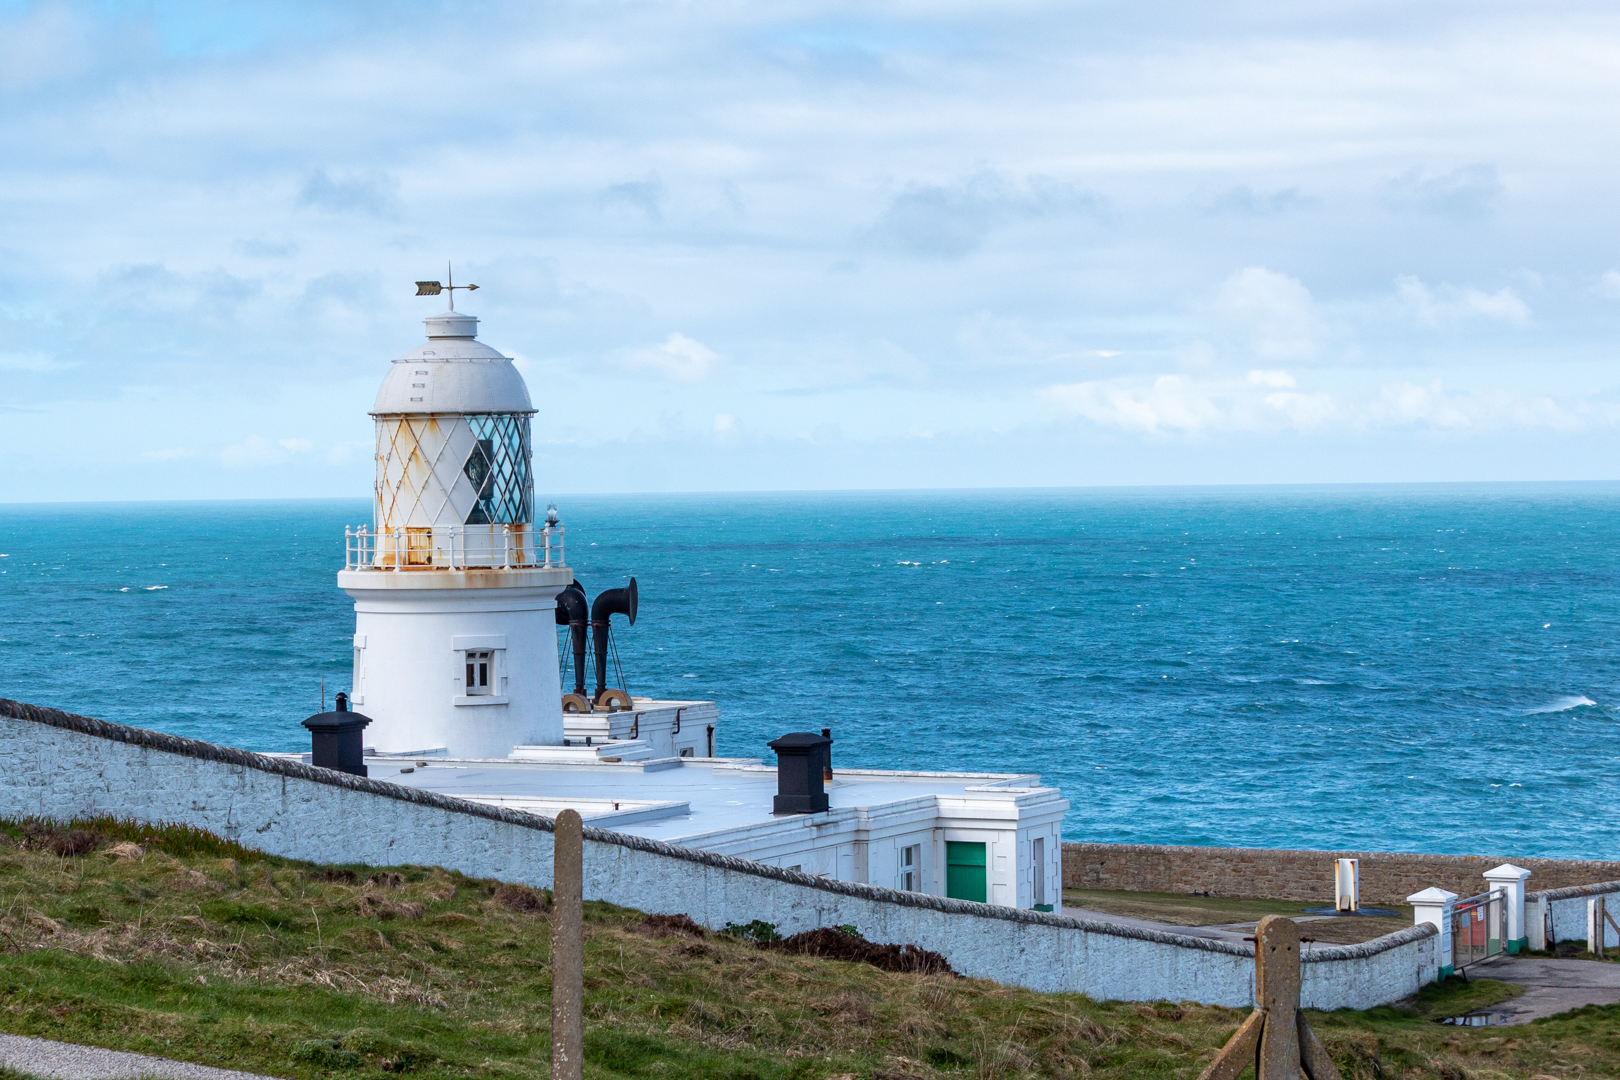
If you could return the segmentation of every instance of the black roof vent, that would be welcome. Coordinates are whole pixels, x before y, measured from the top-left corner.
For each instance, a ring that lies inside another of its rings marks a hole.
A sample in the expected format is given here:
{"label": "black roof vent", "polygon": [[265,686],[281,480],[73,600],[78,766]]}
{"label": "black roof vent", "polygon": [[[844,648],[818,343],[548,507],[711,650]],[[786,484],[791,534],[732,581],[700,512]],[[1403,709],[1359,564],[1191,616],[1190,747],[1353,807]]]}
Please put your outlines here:
{"label": "black roof vent", "polygon": [[830,802],[822,784],[825,764],[830,760],[831,738],[807,732],[793,732],[767,744],[777,754],[778,792],[773,801],[773,814],[828,812]]}
{"label": "black roof vent", "polygon": [[363,729],[371,723],[371,718],[349,710],[348,696],[341,692],[336,695],[335,711],[313,715],[302,722],[312,735],[312,765],[365,777],[368,773],[363,761]]}

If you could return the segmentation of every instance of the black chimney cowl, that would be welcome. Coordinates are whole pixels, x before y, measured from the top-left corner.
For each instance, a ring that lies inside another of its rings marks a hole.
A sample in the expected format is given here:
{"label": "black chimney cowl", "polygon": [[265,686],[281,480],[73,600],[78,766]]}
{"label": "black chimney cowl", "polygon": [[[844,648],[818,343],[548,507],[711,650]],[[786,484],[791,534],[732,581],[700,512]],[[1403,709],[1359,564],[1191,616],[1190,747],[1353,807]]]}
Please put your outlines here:
{"label": "black chimney cowl", "polygon": [[807,732],[795,732],[782,736],[767,745],[777,754],[778,792],[773,801],[773,814],[828,812],[829,800],[823,785],[824,764],[829,760],[831,740],[823,736]]}
{"label": "black chimney cowl", "polygon": [[314,766],[340,771],[363,777],[369,774],[363,762],[363,730],[372,722],[371,718],[349,710],[348,696],[341,692],[336,697],[335,710],[314,715],[301,722],[312,735],[312,762]]}

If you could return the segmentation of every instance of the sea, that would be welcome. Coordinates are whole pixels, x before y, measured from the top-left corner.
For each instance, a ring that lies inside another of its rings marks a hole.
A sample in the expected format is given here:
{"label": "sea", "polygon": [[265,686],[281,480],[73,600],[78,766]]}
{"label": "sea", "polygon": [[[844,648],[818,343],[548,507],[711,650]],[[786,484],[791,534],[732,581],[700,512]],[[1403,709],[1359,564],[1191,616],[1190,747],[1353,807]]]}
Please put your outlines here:
{"label": "sea", "polygon": [[[770,758],[766,742],[788,731],[833,729],[835,767],[1038,773],[1071,800],[1064,833],[1070,840],[1596,858],[1620,856],[1620,485],[1418,486],[1040,490],[561,496],[568,560],[589,594],[638,579],[639,620],[614,632],[628,687],[635,695],[716,700],[722,712],[719,753]],[[336,587],[345,527],[369,520],[366,500],[0,505],[0,696],[259,751],[307,748],[302,720],[349,686],[353,606]]]}

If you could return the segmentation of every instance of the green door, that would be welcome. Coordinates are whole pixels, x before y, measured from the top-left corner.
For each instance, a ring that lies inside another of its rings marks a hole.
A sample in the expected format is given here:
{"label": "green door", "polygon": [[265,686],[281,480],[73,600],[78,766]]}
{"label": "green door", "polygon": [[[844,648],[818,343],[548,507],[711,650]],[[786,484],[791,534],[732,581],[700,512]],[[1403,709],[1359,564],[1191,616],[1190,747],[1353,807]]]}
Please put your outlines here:
{"label": "green door", "polygon": [[946,897],[987,903],[987,873],[986,844],[982,842],[957,842],[947,841],[946,846]]}

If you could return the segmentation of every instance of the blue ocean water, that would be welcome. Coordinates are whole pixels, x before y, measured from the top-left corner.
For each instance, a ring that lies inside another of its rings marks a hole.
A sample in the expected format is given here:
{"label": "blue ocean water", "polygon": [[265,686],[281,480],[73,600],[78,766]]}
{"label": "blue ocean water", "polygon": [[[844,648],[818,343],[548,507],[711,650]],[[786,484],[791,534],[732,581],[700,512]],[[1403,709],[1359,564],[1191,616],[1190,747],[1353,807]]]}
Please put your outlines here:
{"label": "blue ocean water", "polygon": [[[1038,771],[1070,798],[1069,839],[1616,858],[1619,853],[1620,487],[1493,485],[1340,488],[1017,491],[564,497],[570,563],[590,593],[638,577],[641,618],[616,636],[633,693],[718,700],[722,754],[769,756],[764,742],[788,730],[834,728],[836,763],[853,767]],[[366,521],[368,502],[346,501],[0,506],[0,695],[253,749],[307,746],[297,722],[348,683],[353,610],[334,582],[345,525]]]}

